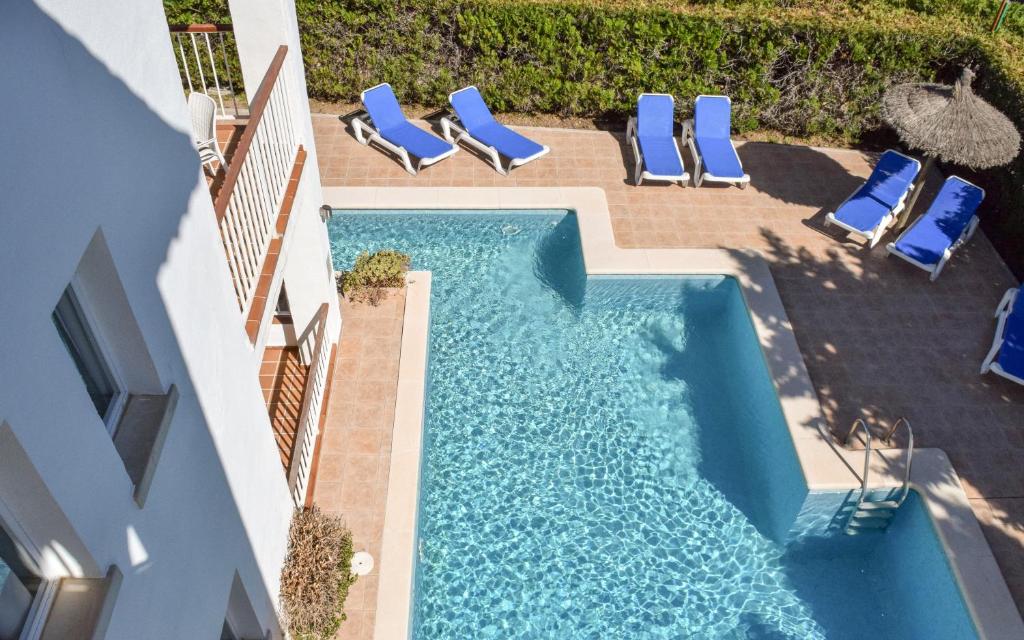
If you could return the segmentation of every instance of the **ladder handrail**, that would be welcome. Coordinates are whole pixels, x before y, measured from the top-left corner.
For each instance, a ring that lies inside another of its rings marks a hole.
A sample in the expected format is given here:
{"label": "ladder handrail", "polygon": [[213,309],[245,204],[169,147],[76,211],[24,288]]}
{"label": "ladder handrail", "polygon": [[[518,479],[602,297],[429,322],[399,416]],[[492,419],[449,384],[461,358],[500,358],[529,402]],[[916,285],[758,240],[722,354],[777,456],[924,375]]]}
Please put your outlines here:
{"label": "ladder handrail", "polygon": [[858,506],[862,503],[867,493],[870,465],[871,443],[871,434],[865,422],[862,418],[857,418],[853,423],[848,433],[843,445],[849,447],[852,438],[858,427],[862,427],[866,437],[865,444],[864,466],[862,475],[861,492],[857,502]]}
{"label": "ladder handrail", "polygon": [[891,439],[901,424],[904,425],[908,433],[908,440],[903,482],[901,489],[901,495],[897,502],[898,506],[903,504],[909,492],[909,481],[911,470],[914,445],[914,440],[913,431],[909,420],[905,417],[901,416],[892,426],[885,436],[884,441],[887,445],[891,445]]}

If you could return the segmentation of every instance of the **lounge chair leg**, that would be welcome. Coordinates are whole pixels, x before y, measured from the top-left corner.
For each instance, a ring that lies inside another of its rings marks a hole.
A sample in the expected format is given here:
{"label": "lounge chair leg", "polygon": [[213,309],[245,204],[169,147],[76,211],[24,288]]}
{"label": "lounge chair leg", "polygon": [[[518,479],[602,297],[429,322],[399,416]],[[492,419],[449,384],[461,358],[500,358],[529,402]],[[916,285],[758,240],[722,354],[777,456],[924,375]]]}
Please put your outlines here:
{"label": "lounge chair leg", "polygon": [[502,175],[507,175],[507,173],[502,167],[500,161],[500,157],[498,153],[494,147],[488,147],[488,154],[491,160],[492,164],[497,172]]}
{"label": "lounge chair leg", "polygon": [[[364,128],[366,124],[357,118],[352,120],[352,125],[354,134],[358,142],[364,146],[368,145],[370,141],[364,136]],[[372,136],[372,131],[370,131],[370,132]]]}
{"label": "lounge chair leg", "polygon": [[401,149],[399,154],[405,167],[406,171],[412,175],[416,175],[417,173],[416,169],[413,166],[410,158],[407,151],[405,149]]}
{"label": "lounge chair leg", "polygon": [[939,276],[944,266],[948,260],[951,254],[948,249],[944,253],[943,257],[939,261],[934,270],[930,275],[930,281],[935,281]]}
{"label": "lounge chair leg", "polygon": [[1011,288],[1005,293],[996,309],[993,317],[998,318],[1002,313],[1010,308],[1011,303],[1015,301],[1016,293],[1017,290]]}

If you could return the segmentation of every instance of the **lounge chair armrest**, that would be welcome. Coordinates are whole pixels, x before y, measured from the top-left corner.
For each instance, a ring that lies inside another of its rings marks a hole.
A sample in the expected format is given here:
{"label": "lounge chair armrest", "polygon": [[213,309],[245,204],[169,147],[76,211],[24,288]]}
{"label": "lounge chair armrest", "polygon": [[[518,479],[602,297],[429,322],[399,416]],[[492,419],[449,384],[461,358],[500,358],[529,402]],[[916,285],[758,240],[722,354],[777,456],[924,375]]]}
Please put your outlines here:
{"label": "lounge chair armrest", "polygon": [[681,139],[685,142],[689,138],[695,137],[694,123],[694,119],[688,119],[683,122],[682,128]]}
{"label": "lounge chair armrest", "polygon": [[377,131],[368,123],[360,117],[354,117],[351,121],[355,136],[360,143],[365,145],[369,143],[369,139],[364,137],[364,133],[372,137]]}
{"label": "lounge chair armrest", "polygon": [[631,138],[636,136],[636,116],[630,116],[627,121],[626,134],[627,138]]}
{"label": "lounge chair armrest", "polygon": [[1018,290],[1017,288],[1010,288],[1005,293],[995,311],[994,317],[997,317],[1006,312],[1008,312],[1015,301]]}

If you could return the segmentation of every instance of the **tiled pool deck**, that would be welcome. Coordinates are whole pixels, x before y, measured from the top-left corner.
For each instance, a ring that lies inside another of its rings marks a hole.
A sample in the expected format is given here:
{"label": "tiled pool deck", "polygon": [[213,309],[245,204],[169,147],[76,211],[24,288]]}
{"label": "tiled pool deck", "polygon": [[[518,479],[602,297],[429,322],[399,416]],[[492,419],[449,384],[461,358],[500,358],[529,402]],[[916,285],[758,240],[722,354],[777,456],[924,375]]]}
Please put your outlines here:
{"label": "tiled pool deck", "polygon": [[[368,551],[379,563],[390,465],[392,434],[405,301],[404,290],[390,295],[376,307],[342,300],[341,307],[344,320],[344,332],[339,346],[314,488],[314,500],[324,511],[342,515],[352,532],[355,551]],[[379,565],[370,574],[359,578],[351,588],[346,603],[347,618],[338,637],[353,640],[372,637],[375,620]]]}
{"label": "tiled pool deck", "polygon": [[[324,186],[598,186],[606,192],[617,245],[628,248],[702,247],[759,249],[769,262],[816,391],[833,430],[845,430],[857,414],[886,425],[902,414],[913,422],[918,446],[944,448],[953,462],[1020,609],[1024,603],[1024,389],[994,376],[979,377],[977,371],[993,337],[992,310],[1014,279],[981,233],[957,254],[937,282],[929,282],[925,273],[899,260],[886,260],[882,244],[873,251],[822,228],[823,215],[847,196],[870,170],[869,158],[860,152],[750,143],[739,148],[753,186],[743,191],[729,187],[631,186],[632,159],[621,135],[600,132],[526,128],[529,135],[553,148],[550,156],[502,177],[467,149],[413,178],[381,150],[360,146],[335,116],[314,118],[318,158]],[[340,417],[332,411],[327,429]]]}

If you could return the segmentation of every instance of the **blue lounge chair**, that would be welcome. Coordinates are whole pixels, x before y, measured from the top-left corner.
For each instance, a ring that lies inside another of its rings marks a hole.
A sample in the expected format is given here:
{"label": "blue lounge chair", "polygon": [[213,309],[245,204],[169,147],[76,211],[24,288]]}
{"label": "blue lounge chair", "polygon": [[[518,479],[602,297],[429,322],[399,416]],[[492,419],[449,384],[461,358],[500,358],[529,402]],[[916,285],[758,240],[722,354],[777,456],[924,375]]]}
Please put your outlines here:
{"label": "blue lounge chair", "polygon": [[920,161],[890,149],[883,153],[868,179],[833,212],[826,214],[825,225],[835,224],[851,233],[865,237],[873,248],[896,219],[905,206],[907,198],[913,189],[914,183],[921,169]]}
{"label": "blue lounge chair", "polygon": [[1018,288],[1008,290],[997,308],[995,315],[998,321],[992,346],[981,368],[981,375],[990,371],[1020,384],[1024,385],[1024,285]]}
{"label": "blue lounge chair", "polygon": [[685,187],[690,175],[685,170],[679,147],[674,137],[674,100],[671,95],[646,93],[638,97],[637,115],[628,119],[626,135],[631,144],[636,164],[634,175],[635,183],[639,186],[644,180],[678,182]]}
{"label": "blue lounge chair", "polygon": [[984,190],[958,176],[951,176],[945,182],[927,211],[899,236],[896,241],[887,245],[888,252],[930,272],[930,280],[935,280],[954,251],[974,234],[979,222],[975,213],[985,195]]}
{"label": "blue lounge chair", "polygon": [[744,189],[751,179],[743,170],[742,165],[730,136],[731,130],[731,99],[725,96],[699,95],[695,101],[694,118],[684,123],[684,136],[695,161],[694,184],[699,187],[704,181],[732,183]]}
{"label": "blue lounge chair", "polygon": [[[455,144],[465,141],[489,157],[496,171],[505,176],[514,167],[522,165],[541,157],[548,153],[550,149],[527,138],[496,121],[475,86],[470,86],[450,94],[448,98],[456,115],[441,119],[441,125],[446,139]],[[503,168],[500,159],[501,155],[509,159],[507,168]],[[452,130],[457,133],[457,137],[453,137]]]}
{"label": "blue lounge chair", "polygon": [[[365,145],[376,142],[399,156],[408,172],[415,175],[419,169],[437,162],[454,154],[458,147],[413,125],[404,115],[389,83],[383,83],[362,92],[361,97],[369,119],[353,118],[352,123],[355,135],[358,141]],[[410,156],[419,158],[414,167]]]}

